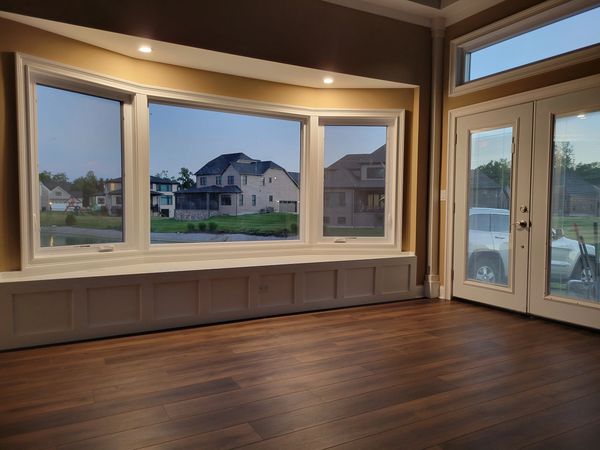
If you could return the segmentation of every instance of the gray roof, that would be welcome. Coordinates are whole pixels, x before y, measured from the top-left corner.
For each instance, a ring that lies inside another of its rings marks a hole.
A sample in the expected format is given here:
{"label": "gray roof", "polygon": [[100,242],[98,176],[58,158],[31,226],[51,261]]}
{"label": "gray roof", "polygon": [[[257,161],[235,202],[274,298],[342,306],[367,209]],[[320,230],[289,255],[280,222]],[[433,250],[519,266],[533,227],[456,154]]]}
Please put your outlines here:
{"label": "gray roof", "polygon": [[195,193],[242,193],[242,190],[236,185],[231,185],[221,186],[213,185],[211,186],[195,187],[175,192],[175,195]]}
{"label": "gray roof", "polygon": [[233,167],[240,175],[247,175],[260,176],[270,169],[276,169],[285,172],[296,185],[299,186],[299,173],[297,178],[294,177],[281,166],[272,161],[263,161],[251,158],[243,153],[232,153],[230,154],[223,154],[210,161],[194,174],[197,176],[218,175],[222,175],[229,166]]}
{"label": "gray roof", "polygon": [[298,172],[288,172],[288,174],[297,186],[299,186],[300,182],[300,173]]}
{"label": "gray roof", "polygon": [[195,173],[195,175],[219,175],[223,173],[231,163],[245,164],[258,162],[258,160],[253,159],[242,153],[232,153],[230,154],[223,154],[210,161]]}
{"label": "gray roof", "polygon": [[385,179],[361,179],[361,167],[365,165],[372,165],[377,164],[384,165],[386,160],[386,146],[384,145],[370,153],[358,154],[348,154],[333,163],[325,169],[325,183],[324,187],[328,189],[385,189]]}

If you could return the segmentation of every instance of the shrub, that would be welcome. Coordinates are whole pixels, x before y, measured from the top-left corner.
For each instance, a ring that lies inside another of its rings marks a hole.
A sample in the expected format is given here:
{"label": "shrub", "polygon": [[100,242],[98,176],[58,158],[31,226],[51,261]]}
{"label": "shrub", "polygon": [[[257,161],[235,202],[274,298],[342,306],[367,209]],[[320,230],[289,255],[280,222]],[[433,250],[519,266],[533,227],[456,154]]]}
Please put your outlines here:
{"label": "shrub", "polygon": [[68,214],[65,219],[65,224],[69,226],[73,226],[75,225],[77,221],[75,216],[72,214]]}
{"label": "shrub", "polygon": [[210,221],[208,225],[209,229],[211,232],[215,232],[217,230],[218,226],[219,225],[215,222]]}
{"label": "shrub", "polygon": [[280,235],[283,237],[288,237],[289,232],[287,228],[285,228],[281,230]]}
{"label": "shrub", "polygon": [[205,222],[202,222],[198,223],[198,229],[201,233],[202,232],[206,231],[207,226]]}
{"label": "shrub", "polygon": [[295,223],[291,223],[290,225],[290,229],[291,233],[295,235],[298,234],[298,225]]}
{"label": "shrub", "polygon": [[190,222],[191,223],[187,223],[187,231],[190,232],[194,232],[195,230],[195,226],[194,224]]}

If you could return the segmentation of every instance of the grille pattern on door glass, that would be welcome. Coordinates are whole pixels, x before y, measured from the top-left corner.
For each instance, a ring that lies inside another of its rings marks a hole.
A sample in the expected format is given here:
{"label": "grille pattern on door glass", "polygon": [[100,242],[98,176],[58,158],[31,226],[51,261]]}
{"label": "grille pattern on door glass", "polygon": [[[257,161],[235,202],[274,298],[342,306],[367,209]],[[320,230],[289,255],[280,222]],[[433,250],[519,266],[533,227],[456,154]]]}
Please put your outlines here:
{"label": "grille pattern on door glass", "polygon": [[511,217],[510,216],[512,157],[512,127],[507,127],[470,133],[470,160],[468,188],[468,196],[467,265],[467,279],[482,283],[507,286],[510,272]]}
{"label": "grille pattern on door glass", "polygon": [[600,303],[600,268],[597,257],[600,253],[600,172],[600,111],[579,113],[556,117],[554,124],[552,167],[551,202],[549,240],[549,275],[547,279],[549,293],[554,296]]}

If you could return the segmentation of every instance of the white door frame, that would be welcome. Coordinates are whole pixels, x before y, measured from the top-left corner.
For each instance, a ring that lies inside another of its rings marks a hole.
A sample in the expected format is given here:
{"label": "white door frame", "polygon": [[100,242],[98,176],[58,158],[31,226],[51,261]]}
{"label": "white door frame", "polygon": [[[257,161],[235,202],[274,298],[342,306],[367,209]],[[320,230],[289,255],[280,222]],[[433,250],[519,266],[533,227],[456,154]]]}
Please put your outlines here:
{"label": "white door frame", "polygon": [[531,102],[576,91],[600,86],[600,74],[587,77],[529,91],[451,110],[448,113],[447,147],[446,184],[447,190],[440,193],[440,200],[446,199],[446,211],[444,273],[444,284],[440,289],[440,298],[447,299],[452,299],[452,273],[454,254],[454,244],[453,240],[454,232],[455,174],[456,144],[456,122],[459,117],[517,105],[522,103]]}

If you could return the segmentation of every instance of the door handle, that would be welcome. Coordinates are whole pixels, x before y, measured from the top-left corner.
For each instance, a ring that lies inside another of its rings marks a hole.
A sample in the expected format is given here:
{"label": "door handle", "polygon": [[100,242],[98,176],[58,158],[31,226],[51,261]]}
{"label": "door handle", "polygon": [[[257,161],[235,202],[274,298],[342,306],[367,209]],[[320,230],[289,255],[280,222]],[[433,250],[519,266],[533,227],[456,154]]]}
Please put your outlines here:
{"label": "door handle", "polygon": [[514,225],[519,227],[522,229],[527,229],[529,225],[529,223],[527,220],[523,219],[514,223]]}

